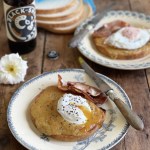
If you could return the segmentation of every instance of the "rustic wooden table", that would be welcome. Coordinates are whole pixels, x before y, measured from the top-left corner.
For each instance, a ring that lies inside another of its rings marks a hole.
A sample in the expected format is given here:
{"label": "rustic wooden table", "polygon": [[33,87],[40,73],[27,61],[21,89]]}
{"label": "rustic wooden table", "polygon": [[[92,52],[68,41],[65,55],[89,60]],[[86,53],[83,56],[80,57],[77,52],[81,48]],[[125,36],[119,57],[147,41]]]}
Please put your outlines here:
{"label": "rustic wooden table", "polygon": [[[85,58],[85,59],[96,71],[105,75],[111,78],[121,85],[128,95],[131,100],[133,106],[133,110],[137,112],[144,122],[146,128],[142,131],[137,131],[130,127],[127,134],[123,140],[112,149],[115,150],[146,150],[150,149],[150,136],[149,138],[150,130],[150,77],[150,69],[141,70],[133,71],[125,71],[112,69],[101,66],[91,62]],[[80,68],[77,58],[81,55],[77,49],[71,49],[66,46],[72,35],[58,35],[39,29],[38,32],[37,42],[37,46],[35,50],[28,54],[24,55],[28,62],[29,68],[25,80],[26,81],[37,75],[38,75],[46,71],[48,71],[65,68]],[[11,86],[7,85],[0,85],[0,150],[24,150],[26,149],[17,142],[10,132],[7,125],[7,119],[6,117],[7,107],[11,97],[14,91],[23,83]],[[150,0],[104,0],[106,1],[95,0],[96,5],[98,11],[101,11],[108,7],[115,10],[129,10],[141,12],[145,13],[150,15]],[[6,35],[5,31],[4,18],[3,14],[2,5],[0,5],[0,56],[10,53],[8,48]],[[47,52],[53,49],[57,50],[60,54],[59,59],[55,60],[51,60],[47,58]]]}

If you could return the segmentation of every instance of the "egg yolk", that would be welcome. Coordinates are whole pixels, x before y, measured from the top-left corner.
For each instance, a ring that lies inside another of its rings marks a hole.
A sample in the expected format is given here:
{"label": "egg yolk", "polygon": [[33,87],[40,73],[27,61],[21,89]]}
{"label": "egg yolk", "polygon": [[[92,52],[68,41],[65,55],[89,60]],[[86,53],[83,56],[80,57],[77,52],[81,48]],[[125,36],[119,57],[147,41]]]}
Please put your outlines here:
{"label": "egg yolk", "polygon": [[87,109],[86,107],[82,106],[78,106],[79,109],[81,109],[87,119],[87,123],[86,121],[85,126],[82,130],[83,130],[83,132],[87,131],[91,128],[91,124],[92,126],[94,122],[92,118],[92,112]]}

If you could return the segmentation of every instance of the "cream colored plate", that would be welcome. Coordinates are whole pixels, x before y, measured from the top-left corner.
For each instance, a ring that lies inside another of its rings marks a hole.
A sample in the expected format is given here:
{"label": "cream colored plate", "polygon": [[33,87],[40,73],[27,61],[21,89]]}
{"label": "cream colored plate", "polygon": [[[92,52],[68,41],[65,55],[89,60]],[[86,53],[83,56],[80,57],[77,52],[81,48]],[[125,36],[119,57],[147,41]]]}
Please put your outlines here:
{"label": "cream colored plate", "polygon": [[[136,70],[140,69],[149,68],[150,66],[150,55],[147,56],[143,58],[132,60],[114,60],[106,57],[96,50],[95,46],[93,44],[91,39],[91,35],[93,32],[92,30],[80,43],[78,46],[79,51],[86,57],[92,61],[96,63],[107,67],[119,69],[128,70]],[[150,16],[147,16],[141,13],[126,11],[109,11],[105,17],[99,22],[98,27],[105,23],[110,22],[114,20],[122,20],[128,22],[132,25],[137,27],[146,28],[150,28]],[[76,35],[82,29],[86,26],[91,19],[87,20],[84,23],[79,26],[75,32]]]}
{"label": "cream colored plate", "polygon": [[[125,135],[129,126],[126,121],[122,115],[113,103],[112,101],[108,100],[103,106],[106,110],[106,118],[102,128],[92,136],[84,141],[74,142],[63,142],[55,140],[39,133],[32,123],[29,113],[29,106],[33,98],[40,92],[45,88],[51,85],[57,85],[57,77],[59,73],[65,81],[71,81],[86,82],[87,84],[95,86],[95,85],[91,80],[85,73],[83,70],[75,69],[68,69],[66,70],[60,70],[55,72],[51,72],[45,73],[30,80],[25,83],[16,91],[12,97],[8,107],[7,116],[8,124],[11,131],[14,136],[22,145],[31,150],[62,150],[60,149],[67,150],[106,150],[111,148],[119,142]],[[114,90],[118,96],[120,98],[128,105],[131,107],[130,101],[126,94],[120,86],[112,80],[105,76],[98,74],[100,78],[106,81]]]}

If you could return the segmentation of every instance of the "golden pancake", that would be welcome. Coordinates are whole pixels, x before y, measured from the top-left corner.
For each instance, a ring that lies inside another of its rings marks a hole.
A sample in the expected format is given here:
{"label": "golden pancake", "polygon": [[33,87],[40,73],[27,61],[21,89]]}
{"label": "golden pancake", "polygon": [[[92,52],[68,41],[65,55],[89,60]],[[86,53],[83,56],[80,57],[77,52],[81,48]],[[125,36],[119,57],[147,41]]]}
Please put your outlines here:
{"label": "golden pancake", "polygon": [[89,101],[88,102],[92,110],[90,115],[83,110],[85,109],[82,110],[85,115],[88,119],[88,121],[84,124],[79,125],[67,122],[58,112],[57,109],[57,105],[58,101],[65,93],[57,88],[56,86],[51,86],[49,87],[48,87],[39,94],[36,97],[31,104],[30,108],[30,112],[32,120],[37,129],[42,133],[46,135],[54,138],[60,140],[67,141],[71,141],[82,140],[90,136],[91,135],[101,127],[105,117],[105,113],[102,109],[98,108],[95,104]]}

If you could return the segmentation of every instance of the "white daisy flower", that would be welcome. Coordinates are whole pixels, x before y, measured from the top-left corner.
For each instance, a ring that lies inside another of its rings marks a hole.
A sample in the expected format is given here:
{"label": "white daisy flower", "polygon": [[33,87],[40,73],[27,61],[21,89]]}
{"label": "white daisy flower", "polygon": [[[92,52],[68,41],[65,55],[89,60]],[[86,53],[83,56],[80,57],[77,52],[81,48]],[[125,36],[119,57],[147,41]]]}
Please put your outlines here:
{"label": "white daisy flower", "polygon": [[24,81],[24,78],[26,74],[28,66],[27,65],[27,61],[24,61],[18,54],[18,53],[16,54],[11,54],[3,56],[0,60],[0,83],[3,84],[16,84],[22,82],[20,81]]}

